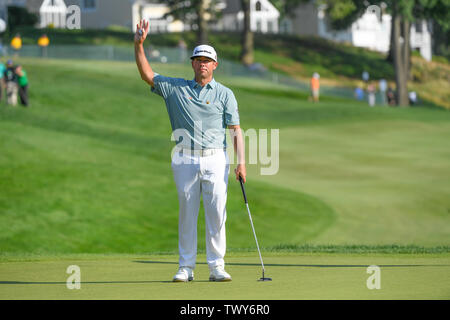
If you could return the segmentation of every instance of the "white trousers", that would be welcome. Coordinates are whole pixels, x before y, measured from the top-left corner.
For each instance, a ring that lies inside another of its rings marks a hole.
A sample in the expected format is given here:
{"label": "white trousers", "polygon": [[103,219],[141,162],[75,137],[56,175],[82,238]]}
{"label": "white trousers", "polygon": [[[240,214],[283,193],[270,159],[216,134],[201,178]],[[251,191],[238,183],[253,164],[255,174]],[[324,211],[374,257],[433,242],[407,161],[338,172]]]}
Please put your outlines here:
{"label": "white trousers", "polygon": [[18,99],[17,98],[18,91],[18,87],[17,83],[13,82],[8,82],[7,81],[6,86],[7,104],[9,105],[16,106],[17,104]]}
{"label": "white trousers", "polygon": [[226,250],[226,237],[225,230],[227,189],[229,170],[229,159],[225,150],[221,150],[214,154],[209,156],[190,155],[182,152],[175,152],[172,158],[172,168],[178,193],[179,205],[179,265],[195,268],[197,249],[197,223],[201,196],[203,196],[203,204],[205,211],[206,255],[208,266],[213,267],[219,265],[224,266],[224,258]]}

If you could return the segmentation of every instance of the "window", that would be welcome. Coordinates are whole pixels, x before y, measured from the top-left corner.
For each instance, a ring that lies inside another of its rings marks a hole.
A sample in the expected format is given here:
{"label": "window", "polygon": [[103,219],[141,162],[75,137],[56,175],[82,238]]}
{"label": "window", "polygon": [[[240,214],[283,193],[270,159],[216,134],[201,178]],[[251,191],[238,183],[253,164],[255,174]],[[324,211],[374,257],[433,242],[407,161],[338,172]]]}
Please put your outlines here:
{"label": "window", "polygon": [[262,10],[261,6],[261,2],[259,1],[257,1],[255,6],[255,10],[257,11],[261,11]]}

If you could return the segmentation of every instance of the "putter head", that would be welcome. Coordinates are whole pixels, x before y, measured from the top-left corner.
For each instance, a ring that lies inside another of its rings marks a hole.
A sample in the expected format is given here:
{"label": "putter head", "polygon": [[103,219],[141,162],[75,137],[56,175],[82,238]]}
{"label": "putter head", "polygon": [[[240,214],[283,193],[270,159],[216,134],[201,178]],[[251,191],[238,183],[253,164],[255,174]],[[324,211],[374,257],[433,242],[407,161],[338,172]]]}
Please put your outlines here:
{"label": "putter head", "polygon": [[263,268],[262,273],[262,277],[257,281],[272,281],[272,278],[265,277],[265,271]]}
{"label": "putter head", "polygon": [[272,278],[263,277],[258,280],[259,281],[272,281]]}

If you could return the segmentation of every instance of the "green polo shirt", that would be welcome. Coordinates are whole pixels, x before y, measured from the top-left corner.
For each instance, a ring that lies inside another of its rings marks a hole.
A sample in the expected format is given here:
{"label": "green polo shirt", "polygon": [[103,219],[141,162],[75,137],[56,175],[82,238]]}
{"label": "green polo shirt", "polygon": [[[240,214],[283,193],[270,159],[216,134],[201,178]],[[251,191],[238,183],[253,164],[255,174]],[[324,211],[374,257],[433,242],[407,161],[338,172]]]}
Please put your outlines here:
{"label": "green polo shirt", "polygon": [[228,125],[239,125],[239,115],[237,102],[233,93],[230,89],[213,80],[203,87],[198,84],[195,80],[188,80],[177,78],[165,77],[155,73],[154,82],[154,86],[150,90],[164,98],[175,140],[178,145],[186,148],[197,149],[220,148],[226,148],[226,129]]}
{"label": "green polo shirt", "polygon": [[2,63],[0,63],[0,79],[2,79],[4,75],[4,73],[6,70],[6,66]]}
{"label": "green polo shirt", "polygon": [[28,85],[28,80],[27,73],[26,71],[22,69],[22,74],[23,74],[22,76],[18,76],[18,82],[19,86],[23,87]]}

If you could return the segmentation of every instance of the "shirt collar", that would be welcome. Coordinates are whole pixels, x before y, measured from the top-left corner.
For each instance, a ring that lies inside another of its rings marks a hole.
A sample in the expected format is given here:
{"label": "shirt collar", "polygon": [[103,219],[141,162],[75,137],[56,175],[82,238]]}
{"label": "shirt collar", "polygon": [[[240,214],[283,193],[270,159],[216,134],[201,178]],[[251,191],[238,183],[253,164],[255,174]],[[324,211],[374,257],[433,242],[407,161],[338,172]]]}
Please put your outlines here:
{"label": "shirt collar", "polygon": [[[216,82],[213,77],[213,79],[205,86],[205,87],[209,89],[213,89],[215,88],[217,83]],[[200,84],[198,84],[195,80],[195,78],[192,80],[193,88],[201,88]]]}

